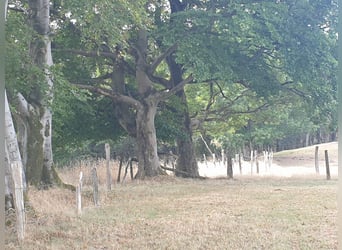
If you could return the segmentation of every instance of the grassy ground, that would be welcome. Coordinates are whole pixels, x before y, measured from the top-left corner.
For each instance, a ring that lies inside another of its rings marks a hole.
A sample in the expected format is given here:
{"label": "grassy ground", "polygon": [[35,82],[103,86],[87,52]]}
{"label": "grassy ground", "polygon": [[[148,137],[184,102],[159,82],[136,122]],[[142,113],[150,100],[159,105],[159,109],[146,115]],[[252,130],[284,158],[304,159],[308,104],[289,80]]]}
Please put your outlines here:
{"label": "grassy ground", "polygon": [[[220,179],[197,180],[179,179],[172,177],[162,177],[156,179],[118,184],[108,193],[103,182],[100,188],[100,207],[92,206],[91,188],[86,185],[82,194],[83,202],[83,213],[79,218],[76,214],[75,193],[59,189],[41,190],[29,189],[30,206],[27,213],[26,239],[20,246],[15,239],[15,230],[13,224],[6,227],[6,249],[152,249],[298,249],[337,249],[337,201],[337,180],[327,181],[321,178],[276,178],[240,177],[234,180]],[[65,178],[68,172],[63,172]]]}
{"label": "grassy ground", "polygon": [[275,163],[279,164],[281,166],[289,166],[289,167],[293,166],[314,167],[315,163],[315,148],[317,145],[319,149],[318,154],[319,166],[325,166],[325,150],[327,150],[330,164],[330,166],[337,166],[338,160],[338,142],[329,142],[331,143],[326,143],[307,147],[303,148],[288,150],[275,153],[274,156]]}

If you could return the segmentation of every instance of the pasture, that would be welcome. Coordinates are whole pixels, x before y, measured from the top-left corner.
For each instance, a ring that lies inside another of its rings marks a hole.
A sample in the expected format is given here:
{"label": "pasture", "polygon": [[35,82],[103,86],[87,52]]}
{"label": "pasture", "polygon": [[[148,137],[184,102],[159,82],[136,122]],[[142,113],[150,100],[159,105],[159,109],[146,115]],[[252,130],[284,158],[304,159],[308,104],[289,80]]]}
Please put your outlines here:
{"label": "pasture", "polygon": [[[124,183],[114,184],[111,191],[106,191],[105,174],[105,166],[98,166],[98,172],[100,183],[100,206],[93,206],[91,184],[85,178],[82,196],[83,208],[81,216],[77,216],[75,193],[57,188],[46,190],[40,190],[30,187],[28,194],[29,204],[27,211],[26,238],[20,245],[16,239],[15,228],[13,220],[14,214],[7,215],[6,238],[6,249],[155,249],[337,249],[337,182],[336,175],[332,175],[332,180],[326,181],[323,175],[306,174],[288,177],[272,175],[253,176],[249,174],[237,175],[231,180],[221,177],[202,180],[182,179],[171,176],[166,176],[140,181],[130,181],[128,176]],[[76,180],[81,167],[87,177],[87,166],[78,166],[72,169],[61,169],[60,174],[64,180]]]}

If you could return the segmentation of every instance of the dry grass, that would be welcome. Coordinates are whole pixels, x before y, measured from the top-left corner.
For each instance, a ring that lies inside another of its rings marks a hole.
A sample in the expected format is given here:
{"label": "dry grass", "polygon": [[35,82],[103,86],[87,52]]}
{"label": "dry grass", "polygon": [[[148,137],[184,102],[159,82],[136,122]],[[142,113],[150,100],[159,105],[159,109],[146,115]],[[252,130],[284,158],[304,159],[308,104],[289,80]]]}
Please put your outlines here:
{"label": "dry grass", "polygon": [[[70,184],[75,185],[77,184],[79,179],[80,174],[81,170],[83,174],[83,181],[84,185],[92,185],[91,171],[95,166],[97,169],[97,174],[99,179],[100,185],[105,184],[106,180],[106,160],[99,160],[92,160],[78,161],[69,166],[65,166],[65,167],[59,170],[59,174],[63,181]],[[110,163],[110,168],[113,182],[111,183],[113,184],[116,182],[118,174],[119,168],[119,162],[111,160]],[[121,176],[120,180],[126,183],[131,182],[130,171],[128,167],[127,174],[124,180],[125,170],[127,165],[126,163],[122,165]],[[137,170],[137,164],[133,161],[133,173],[135,174]]]}
{"label": "dry grass", "polygon": [[307,147],[303,148],[289,150],[278,152],[274,154],[274,158],[275,162],[281,166],[307,166],[312,167],[315,163],[315,147],[319,145],[319,150],[318,154],[319,164],[321,166],[325,166],[325,150],[328,150],[329,161],[331,166],[337,166],[338,158],[338,142],[329,142],[331,143],[326,143]]}
{"label": "dry grass", "polygon": [[[273,178],[241,177],[237,180],[215,179],[202,180],[180,179],[172,177],[164,177],[142,181],[131,182],[127,176],[125,184],[115,184],[112,191],[106,193],[105,186],[104,167],[98,167],[98,173],[101,179],[100,207],[93,207],[90,187],[86,185],[82,195],[83,199],[83,213],[81,217],[76,216],[75,194],[61,189],[39,190],[30,187],[29,195],[30,205],[27,214],[27,232],[25,241],[20,246],[15,239],[14,227],[7,226],[6,249],[152,249],[337,249],[337,227],[336,223],[337,209],[337,180],[327,181],[313,177],[292,179]],[[61,175],[70,182],[77,181],[79,172],[77,168],[69,171],[63,170]]]}

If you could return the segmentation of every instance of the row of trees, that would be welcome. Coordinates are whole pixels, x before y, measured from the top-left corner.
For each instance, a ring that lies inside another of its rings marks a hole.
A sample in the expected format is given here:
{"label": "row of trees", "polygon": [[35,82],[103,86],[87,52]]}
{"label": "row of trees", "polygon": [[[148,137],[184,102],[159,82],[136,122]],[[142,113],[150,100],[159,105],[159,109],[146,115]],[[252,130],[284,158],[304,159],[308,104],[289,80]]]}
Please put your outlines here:
{"label": "row of trees", "polygon": [[[337,1],[318,0],[313,2],[302,0],[295,1],[277,0],[252,1],[190,0],[86,1],[33,1],[10,1],[6,29],[7,48],[6,67],[6,84],[15,119],[19,142],[28,180],[32,183],[54,183],[54,177],[52,151],[58,156],[82,147],[90,142],[115,141],[124,136],[135,137],[137,157],[139,161],[138,178],[157,175],[161,172],[157,144],[168,144],[176,147],[178,156],[177,167],[178,175],[198,178],[198,173],[194,143],[199,138],[210,139],[227,148],[236,149],[245,145],[271,146],[290,135],[294,131],[312,135],[319,130],[336,131],[336,33]],[[51,144],[51,134],[53,138],[53,150]]]}

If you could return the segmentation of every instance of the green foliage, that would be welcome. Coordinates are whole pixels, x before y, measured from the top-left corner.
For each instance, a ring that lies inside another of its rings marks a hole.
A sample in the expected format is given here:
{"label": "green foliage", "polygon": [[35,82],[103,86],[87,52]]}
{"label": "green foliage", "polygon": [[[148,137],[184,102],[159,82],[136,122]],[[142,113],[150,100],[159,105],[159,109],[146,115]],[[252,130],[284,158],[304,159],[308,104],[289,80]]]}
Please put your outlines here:
{"label": "green foliage", "polygon": [[[173,44],[177,44],[177,49],[173,56],[182,67],[183,78],[190,74],[194,76],[196,83],[186,87],[190,114],[201,122],[201,129],[209,137],[217,140],[231,148],[238,148],[247,141],[262,146],[271,144],[290,135],[316,131],[320,127],[336,130],[337,105],[336,100],[336,72],[337,66],[336,25],[337,1],[302,1],[179,1],[185,5],[185,10],[170,14],[169,2],[174,4],[178,1],[156,1],[152,0],[124,1],[83,1],[54,1],[51,19],[55,25],[53,29],[53,55],[56,66],[52,69],[54,82],[54,148],[60,155],[107,139],[114,140],[124,133],[115,119],[111,100],[71,87],[70,82],[111,88],[111,79],[95,79],[112,73],[115,64],[124,62],[126,95],[136,96],[134,45],[139,27],[148,30],[149,45],[146,58],[149,63]],[[44,75],[34,67],[28,52],[28,44],[31,32],[25,23],[25,17],[22,13],[10,12],[6,26],[6,84],[11,92],[19,91],[27,94],[44,80]],[[159,105],[156,123],[158,140],[171,143],[177,136],[184,136],[178,115],[184,108],[176,96]],[[166,63],[161,63],[154,74],[169,80],[170,73]],[[97,56],[83,56],[79,53],[64,53],[64,49],[87,52],[96,52]],[[106,49],[118,56],[115,60],[98,55]],[[155,89],[160,90],[165,87],[155,82]]]}
{"label": "green foliage", "polygon": [[[285,1],[266,1],[254,2],[244,1],[244,4],[213,1],[216,3],[202,3],[200,7],[174,16],[175,22],[165,28],[165,32],[171,30],[167,39],[172,42],[179,41],[178,60],[191,70],[199,81],[212,79],[221,85],[221,91],[204,86],[187,88],[187,93],[190,98],[190,110],[206,123],[202,128],[213,138],[219,138],[229,144],[239,141],[241,137],[258,145],[269,145],[286,136],[309,133],[322,126],[334,127],[336,123],[336,35],[334,35],[336,12],[336,1],[318,1],[314,3],[306,1],[289,2]],[[243,130],[249,120],[254,122],[252,130]],[[255,114],[251,111],[266,104],[265,108],[261,109]],[[292,110],[304,109],[300,116]],[[244,86],[237,87],[235,83],[240,83]],[[244,95],[239,97],[240,92]],[[295,98],[299,96],[303,99]]]}
{"label": "green foliage", "polygon": [[86,2],[74,1],[64,1],[62,5],[61,4],[60,14],[66,17],[62,25],[72,26],[77,32],[80,37],[80,42],[88,49],[95,49],[103,43],[104,43],[113,48],[118,44],[126,48],[131,35],[130,32],[138,27],[143,27],[149,24],[149,20],[146,16],[145,9],[140,7],[147,5],[145,0],[131,1],[126,1],[122,0],[116,1],[99,1],[91,0]]}
{"label": "green foliage", "polygon": [[76,151],[78,154],[89,154],[91,150],[88,145],[104,140],[115,140],[124,133],[113,114],[112,104],[111,101],[103,97],[92,94],[87,91],[80,90],[74,87],[67,82],[60,72],[59,66],[55,64],[54,73],[54,85],[53,120],[54,125],[53,134],[53,144],[56,157],[54,158],[58,161],[60,155],[61,159],[66,158],[66,155],[74,155]]}
{"label": "green foliage", "polygon": [[157,132],[157,139],[161,142],[172,144],[175,142],[175,138],[189,136],[183,133],[183,129],[181,112],[184,110],[184,106],[181,104],[181,100],[176,96],[171,96],[168,100],[160,104],[159,111],[156,117],[155,124]]}
{"label": "green foliage", "polygon": [[42,88],[45,84],[45,75],[39,67],[35,66],[29,54],[29,47],[28,45],[31,37],[32,31],[26,23],[26,17],[21,13],[13,12],[9,12],[7,16],[6,24],[5,28],[6,34],[5,66],[6,74],[5,73],[6,88],[8,92],[14,94],[19,91],[25,96],[29,96],[29,93],[35,88]]}

